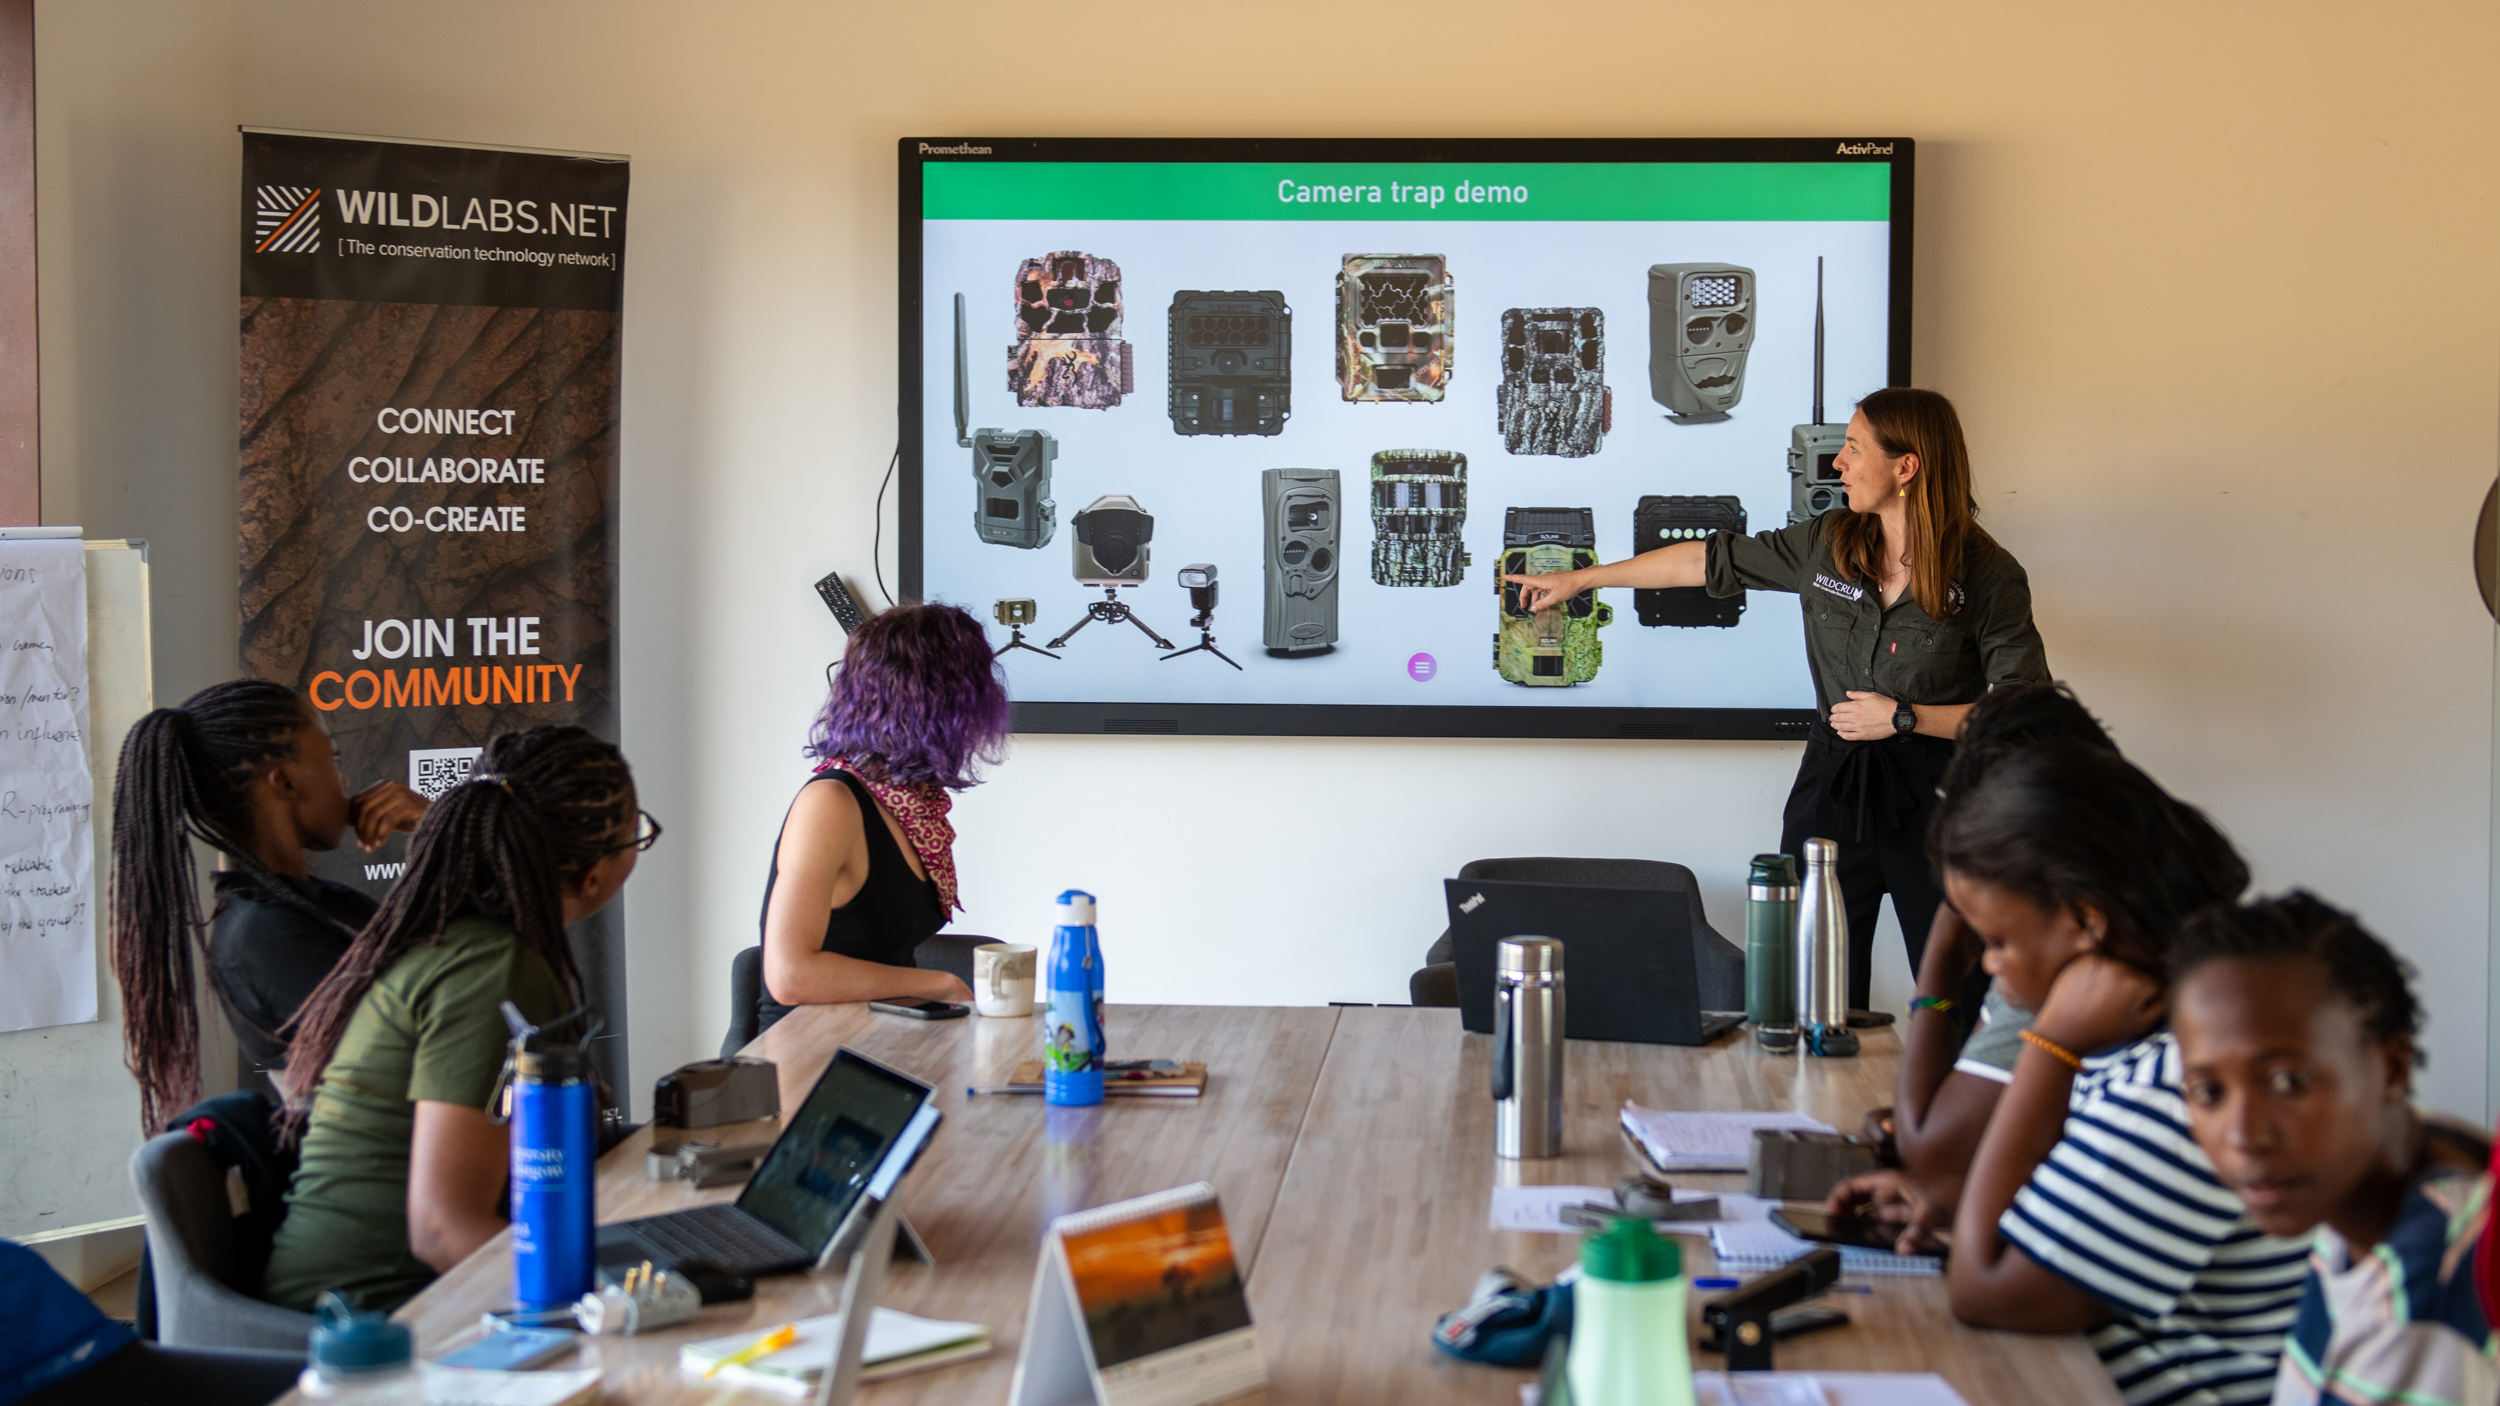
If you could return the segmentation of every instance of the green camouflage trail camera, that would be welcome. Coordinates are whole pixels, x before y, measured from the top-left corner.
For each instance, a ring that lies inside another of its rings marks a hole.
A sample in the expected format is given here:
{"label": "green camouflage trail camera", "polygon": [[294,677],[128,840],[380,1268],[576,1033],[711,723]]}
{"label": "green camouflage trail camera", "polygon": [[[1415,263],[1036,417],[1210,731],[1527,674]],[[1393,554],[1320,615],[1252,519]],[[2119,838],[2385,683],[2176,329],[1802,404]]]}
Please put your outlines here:
{"label": "green camouflage trail camera", "polygon": [[1337,281],[1338,334],[1335,367],[1343,398],[1349,402],[1436,402],[1442,400],[1453,368],[1454,294],[1444,255],[1345,255]]}
{"label": "green camouflage trail camera", "polygon": [[1500,578],[1507,575],[1543,575],[1597,565],[1592,508],[1514,507],[1506,509],[1502,569],[1495,582],[1500,608],[1494,643],[1494,666],[1502,678],[1526,686],[1567,686],[1592,680],[1602,664],[1602,645],[1597,632],[1613,619],[1612,607],[1598,602],[1593,589],[1533,612],[1522,609],[1519,587]]}

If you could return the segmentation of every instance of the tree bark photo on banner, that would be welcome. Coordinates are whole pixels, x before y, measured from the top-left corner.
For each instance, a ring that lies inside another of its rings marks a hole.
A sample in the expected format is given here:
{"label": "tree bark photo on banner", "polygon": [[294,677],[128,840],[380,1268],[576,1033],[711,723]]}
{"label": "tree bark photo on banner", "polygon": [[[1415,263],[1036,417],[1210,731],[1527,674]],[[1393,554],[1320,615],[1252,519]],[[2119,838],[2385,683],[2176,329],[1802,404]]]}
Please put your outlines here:
{"label": "tree bark photo on banner", "polygon": [[[239,557],[242,672],[302,691],[329,727],[349,792],[393,778],[432,798],[462,781],[487,740],[498,733],[569,722],[617,739],[615,576],[622,292],[629,168],[625,158],[246,130],[242,165]],[[606,1024],[602,1069],[622,1094],[625,1011],[621,916],[615,905],[574,929],[575,954]],[[350,833],[338,850],[312,856],[312,873],[382,897],[405,865],[406,835],[368,855]]]}

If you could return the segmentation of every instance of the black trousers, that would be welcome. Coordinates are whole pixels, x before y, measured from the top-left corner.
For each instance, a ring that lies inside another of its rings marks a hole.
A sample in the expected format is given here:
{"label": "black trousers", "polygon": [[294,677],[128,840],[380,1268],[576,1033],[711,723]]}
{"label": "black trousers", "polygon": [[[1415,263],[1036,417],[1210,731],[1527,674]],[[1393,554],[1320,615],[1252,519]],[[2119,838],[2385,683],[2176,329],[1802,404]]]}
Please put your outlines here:
{"label": "black trousers", "polygon": [[1858,1010],[1869,1007],[1874,936],[1881,900],[1888,894],[1905,939],[1909,965],[1915,977],[1935,914],[1944,899],[1928,867],[1925,836],[1936,806],[1936,788],[1954,749],[1948,740],[1917,735],[1867,743],[1846,742],[1818,718],[1784,811],[1781,850],[1802,860],[1807,838],[1835,841],[1850,933],[1849,1003]]}

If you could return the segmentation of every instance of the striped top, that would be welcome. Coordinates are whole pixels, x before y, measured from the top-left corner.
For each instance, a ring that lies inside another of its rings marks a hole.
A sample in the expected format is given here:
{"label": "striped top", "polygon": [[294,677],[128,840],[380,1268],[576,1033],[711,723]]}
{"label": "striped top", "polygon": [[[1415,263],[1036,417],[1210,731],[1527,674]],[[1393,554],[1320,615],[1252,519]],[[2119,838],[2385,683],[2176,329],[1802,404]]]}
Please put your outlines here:
{"label": "striped top", "polygon": [[2273,1398],[2277,1406],[2386,1406],[2483,1406],[2500,1399],[2500,1371],[2470,1263],[2487,1220],[2490,1178],[2480,1171],[2444,1168],[2416,1180],[2386,1237],[2356,1262],[2342,1237],[2324,1225],[2317,1230],[2309,1276]]}
{"label": "striped top", "polygon": [[2128,1406],[2222,1406],[2271,1400],[2280,1355],[2306,1276],[2306,1245],[2258,1233],[2239,1200],[2224,1187],[2190,1132],[2175,1041],[2165,1032],[2085,1061],[2075,1081],[2063,1137],[1999,1221],[2007,1241],[2109,1307],[2117,1317],[2090,1337]]}

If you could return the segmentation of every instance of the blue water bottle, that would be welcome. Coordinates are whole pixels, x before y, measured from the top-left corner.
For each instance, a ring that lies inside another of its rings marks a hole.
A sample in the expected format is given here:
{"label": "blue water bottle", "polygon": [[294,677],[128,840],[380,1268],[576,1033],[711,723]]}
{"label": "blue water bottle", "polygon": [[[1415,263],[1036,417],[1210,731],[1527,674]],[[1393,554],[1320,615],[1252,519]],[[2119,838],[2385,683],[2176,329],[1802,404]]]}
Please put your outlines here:
{"label": "blue water bottle", "polygon": [[[513,1032],[510,1091],[510,1192],[515,1305],[525,1312],[565,1308],[593,1289],[595,1265],[595,1184],[597,1088],[586,1049],[595,1020],[578,1043],[567,1043],[532,1025],[507,1000],[502,1011]],[[577,1012],[549,1028],[569,1026],[585,1013]]]}
{"label": "blue water bottle", "polygon": [[1067,1106],[1097,1105],[1102,1101],[1106,1051],[1102,1024],[1103,964],[1095,925],[1095,899],[1089,894],[1071,889],[1060,895],[1046,978],[1045,1052],[1044,1093],[1048,1104]]}

